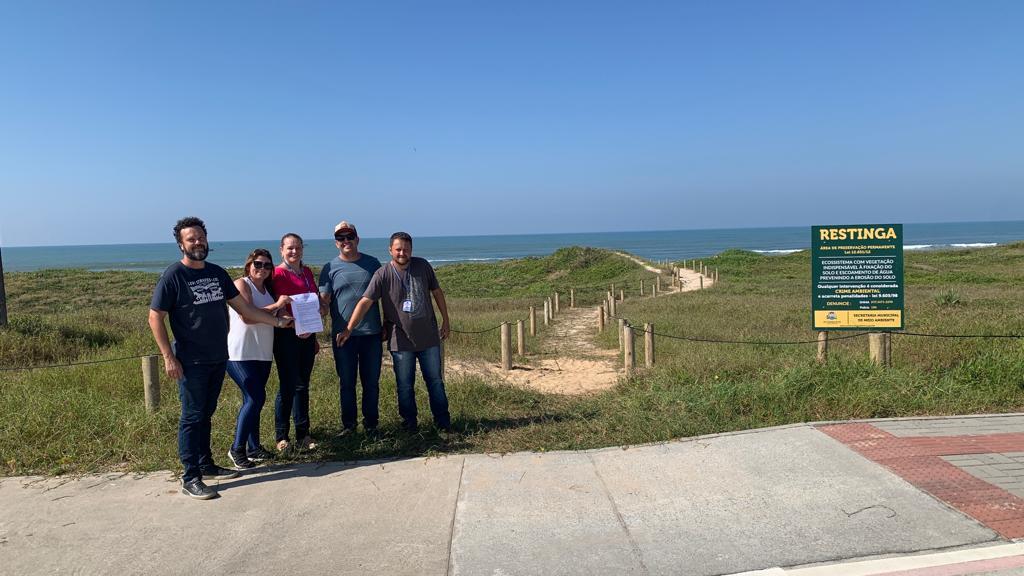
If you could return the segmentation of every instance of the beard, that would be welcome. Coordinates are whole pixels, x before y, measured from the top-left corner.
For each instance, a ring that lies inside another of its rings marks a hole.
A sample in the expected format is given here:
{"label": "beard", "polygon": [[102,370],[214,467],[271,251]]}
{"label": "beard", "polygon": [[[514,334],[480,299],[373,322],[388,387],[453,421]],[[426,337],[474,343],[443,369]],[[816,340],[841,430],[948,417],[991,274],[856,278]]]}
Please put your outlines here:
{"label": "beard", "polygon": [[202,246],[198,246],[190,251],[183,250],[184,255],[188,257],[190,260],[197,261],[203,261],[207,258],[208,254],[208,247]]}

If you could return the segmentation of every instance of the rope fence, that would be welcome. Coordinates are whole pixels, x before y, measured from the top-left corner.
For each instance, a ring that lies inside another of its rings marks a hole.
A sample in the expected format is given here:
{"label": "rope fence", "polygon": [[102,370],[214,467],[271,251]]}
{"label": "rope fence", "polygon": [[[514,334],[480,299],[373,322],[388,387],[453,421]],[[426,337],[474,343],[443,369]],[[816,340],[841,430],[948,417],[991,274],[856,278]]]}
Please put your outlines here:
{"label": "rope fence", "polygon": [[[866,331],[831,337],[830,332],[818,332],[815,339],[798,340],[732,339],[682,335],[656,331],[652,322],[640,325],[617,313],[618,304],[626,300],[626,290],[611,284],[605,292],[604,301],[597,306],[597,333],[603,332],[607,324],[618,324],[619,346],[623,359],[624,372],[629,376],[636,369],[635,336],[644,335],[644,364],[651,368],[655,362],[654,338],[660,338],[705,344],[768,346],[793,346],[818,344],[818,363],[826,363],[829,341],[849,340],[868,336],[870,356],[879,365],[890,366],[892,335],[928,338],[957,339],[1023,339],[1023,334],[957,334],[902,331]],[[21,367],[0,367],[0,372],[31,371],[100,364],[142,359],[143,377],[147,410],[154,411],[158,408],[160,393],[159,352],[117,358]],[[527,316],[479,330],[465,330],[451,329],[449,333],[470,336],[482,335],[500,331],[501,345],[501,366],[504,371],[512,371],[512,321],[516,326],[516,351],[520,357],[525,356],[525,344],[528,325],[530,338],[537,335],[537,307],[531,305]],[[688,269],[700,275],[699,289],[705,289],[705,277],[711,286],[720,281],[717,269],[711,270],[701,261],[684,261],[684,267],[664,266],[673,275],[669,288],[681,292],[686,284],[681,271]],[[562,307],[562,295],[557,291],[543,300],[543,326],[550,326]],[[639,281],[639,296],[652,297],[671,292],[664,290],[660,272],[651,280],[649,292],[644,278]],[[577,296],[575,288],[569,288],[569,308],[577,308]],[[441,349],[443,375],[445,362],[445,344],[442,340]],[[332,341],[320,341],[321,346],[332,347]],[[539,356],[550,354],[540,350]]]}

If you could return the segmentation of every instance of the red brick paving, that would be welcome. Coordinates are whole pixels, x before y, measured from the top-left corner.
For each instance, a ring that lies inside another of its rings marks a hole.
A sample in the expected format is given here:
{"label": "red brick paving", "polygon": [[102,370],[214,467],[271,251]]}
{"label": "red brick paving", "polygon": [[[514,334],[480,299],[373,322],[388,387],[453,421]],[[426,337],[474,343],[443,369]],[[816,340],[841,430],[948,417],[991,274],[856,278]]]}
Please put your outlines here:
{"label": "red brick paving", "polygon": [[1008,539],[1024,538],[1024,499],[980,479],[944,460],[940,456],[1013,452],[1024,452],[1024,433],[1015,433],[963,436],[897,437],[866,422],[819,426],[819,430],[848,446],[865,457],[888,468],[905,480],[971,517]]}

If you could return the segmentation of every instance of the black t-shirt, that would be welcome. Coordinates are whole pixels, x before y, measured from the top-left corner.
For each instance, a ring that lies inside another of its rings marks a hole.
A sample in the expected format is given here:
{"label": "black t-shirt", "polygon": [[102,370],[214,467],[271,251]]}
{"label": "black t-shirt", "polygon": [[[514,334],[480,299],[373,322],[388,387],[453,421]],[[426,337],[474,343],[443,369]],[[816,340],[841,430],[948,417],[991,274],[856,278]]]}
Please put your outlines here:
{"label": "black t-shirt", "polygon": [[182,364],[222,362],[228,360],[227,337],[229,323],[226,301],[235,298],[239,293],[227,272],[219,266],[208,263],[201,269],[190,268],[177,261],[165,270],[158,282],[151,301],[151,309],[168,312],[174,343],[175,355]]}

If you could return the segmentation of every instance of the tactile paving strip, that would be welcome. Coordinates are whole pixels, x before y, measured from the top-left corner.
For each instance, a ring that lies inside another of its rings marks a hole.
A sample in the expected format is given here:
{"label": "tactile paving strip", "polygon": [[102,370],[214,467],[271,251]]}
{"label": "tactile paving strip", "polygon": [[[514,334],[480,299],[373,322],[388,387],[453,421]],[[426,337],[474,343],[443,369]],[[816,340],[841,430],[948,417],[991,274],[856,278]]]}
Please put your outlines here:
{"label": "tactile paving strip", "polygon": [[[1006,538],[1012,539],[1024,537],[1024,499],[992,482],[994,476],[984,479],[957,465],[965,460],[957,458],[966,455],[999,455],[1010,458],[1024,450],[1024,433],[1002,433],[978,435],[897,437],[866,422],[819,426],[819,430],[841,442],[867,458],[886,467],[907,481],[982,523]],[[1021,474],[1024,478],[1024,465]]]}

